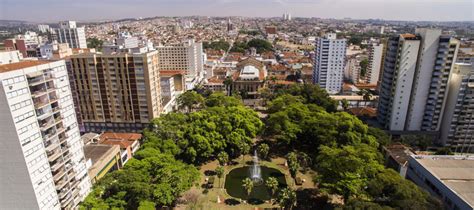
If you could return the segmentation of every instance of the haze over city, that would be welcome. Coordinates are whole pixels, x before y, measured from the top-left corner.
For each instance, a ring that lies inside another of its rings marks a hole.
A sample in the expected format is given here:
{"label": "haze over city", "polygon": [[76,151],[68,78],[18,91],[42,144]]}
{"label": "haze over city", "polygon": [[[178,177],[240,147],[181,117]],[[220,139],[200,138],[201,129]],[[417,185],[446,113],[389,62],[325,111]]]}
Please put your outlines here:
{"label": "haze over city", "polygon": [[275,17],[284,12],[291,12],[294,17],[343,18],[366,19],[377,19],[415,21],[474,21],[474,4],[472,0],[399,0],[395,1],[389,0],[156,0],[152,1],[146,0],[136,0],[132,1],[122,0],[83,0],[79,1],[73,0],[0,0],[0,19],[21,20],[41,22],[57,21],[67,19],[73,19],[82,21],[105,20],[135,17],[173,16],[190,16],[194,15],[205,16],[237,16],[260,17]]}

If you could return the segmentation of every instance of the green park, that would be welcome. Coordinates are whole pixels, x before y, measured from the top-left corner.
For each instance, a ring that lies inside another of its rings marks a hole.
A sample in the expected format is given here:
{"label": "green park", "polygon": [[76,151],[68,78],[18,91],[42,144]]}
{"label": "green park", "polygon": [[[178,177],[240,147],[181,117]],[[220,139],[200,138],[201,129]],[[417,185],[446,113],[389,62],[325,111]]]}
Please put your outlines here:
{"label": "green park", "polygon": [[199,90],[186,92],[178,98],[179,110],[154,119],[143,133],[144,139],[141,148],[123,169],[109,173],[95,184],[92,191],[81,205],[81,209],[253,209],[275,208],[292,209],[438,209],[441,203],[411,182],[404,179],[395,171],[384,167],[382,147],[390,142],[390,138],[381,130],[370,127],[354,116],[343,111],[337,111],[337,103],[330,98],[325,91],[314,85],[293,85],[287,88],[273,88],[261,96],[266,108],[257,111],[243,105],[242,98],[237,94],[231,96]]}

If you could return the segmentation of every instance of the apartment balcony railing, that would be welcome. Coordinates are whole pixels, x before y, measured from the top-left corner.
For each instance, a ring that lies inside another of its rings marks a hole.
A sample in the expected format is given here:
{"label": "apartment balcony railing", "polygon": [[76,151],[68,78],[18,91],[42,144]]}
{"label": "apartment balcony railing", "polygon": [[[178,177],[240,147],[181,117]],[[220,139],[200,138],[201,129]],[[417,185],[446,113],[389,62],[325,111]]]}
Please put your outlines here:
{"label": "apartment balcony railing", "polygon": [[62,167],[63,165],[64,167],[64,161],[60,160],[59,160],[51,166],[51,171],[55,172],[56,171]]}
{"label": "apartment balcony railing", "polygon": [[64,186],[70,181],[66,178],[64,178],[60,179],[57,183],[56,181],[55,187],[56,185],[56,190],[60,190],[64,188]]}
{"label": "apartment balcony railing", "polygon": [[59,151],[54,151],[56,152],[48,153],[47,153],[48,155],[48,159],[51,163],[52,162],[58,158],[61,157],[61,152]]}
{"label": "apartment balcony railing", "polygon": [[62,121],[63,119],[63,117],[61,116],[59,116],[55,118],[55,122],[58,123]]}
{"label": "apartment balcony railing", "polygon": [[[67,138],[67,136],[65,135],[60,137],[59,136],[59,141],[61,144],[65,142],[66,142]],[[66,129],[62,129],[63,131]],[[59,131],[58,132],[59,134]]]}
{"label": "apartment balcony railing", "polygon": [[62,188],[58,194],[60,199],[66,199],[66,196],[71,196],[70,191],[71,193],[71,188],[67,187],[63,187],[65,188]]}
{"label": "apartment balcony railing", "polygon": [[60,180],[66,173],[67,172],[63,169],[59,171],[53,176],[53,180],[56,182]]}
{"label": "apartment balcony railing", "polygon": [[68,196],[65,196],[62,200],[61,198],[60,204],[61,202],[61,206],[65,207],[69,205],[69,204],[72,200],[73,196],[70,194],[65,194]]}
{"label": "apartment balcony railing", "polygon": [[48,152],[50,152],[54,150],[55,149],[61,145],[57,143],[57,140],[56,142],[53,138],[53,140],[46,141],[44,147],[45,145],[45,150]]}
{"label": "apartment balcony railing", "polygon": [[69,161],[67,160],[71,159],[72,155],[73,154],[69,153],[68,154],[63,156],[64,161]]}
{"label": "apartment balcony railing", "polygon": [[40,126],[41,130],[44,131],[45,131],[50,128],[57,123],[56,122],[56,121],[51,119],[50,120],[46,120],[48,121],[42,123]]}

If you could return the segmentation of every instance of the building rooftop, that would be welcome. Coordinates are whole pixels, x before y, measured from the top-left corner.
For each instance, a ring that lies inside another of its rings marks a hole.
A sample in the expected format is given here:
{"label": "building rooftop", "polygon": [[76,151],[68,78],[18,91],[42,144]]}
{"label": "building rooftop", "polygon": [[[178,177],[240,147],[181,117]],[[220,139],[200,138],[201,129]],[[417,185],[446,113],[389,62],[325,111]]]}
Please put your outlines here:
{"label": "building rooftop", "polygon": [[15,63],[6,64],[0,65],[0,73],[2,73],[20,69],[26,68],[39,65],[44,64],[50,63],[50,61],[40,60],[25,60],[27,61],[22,61]]}
{"label": "building rooftop", "polygon": [[401,165],[405,165],[408,161],[411,155],[415,154],[415,152],[413,151],[408,147],[400,143],[394,143],[396,144],[392,144],[385,147],[384,148],[387,152],[397,163]]}
{"label": "building rooftop", "polygon": [[122,148],[127,148],[131,146],[134,143],[142,138],[142,135],[137,133],[118,133],[106,132],[108,133],[104,133],[98,138],[100,138],[100,142],[101,144],[118,145]]}
{"label": "building rooftop", "polygon": [[84,146],[84,154],[86,159],[91,159],[91,160],[93,164],[107,156],[119,147],[117,145],[113,145],[93,144],[89,144]]}
{"label": "building rooftop", "polygon": [[419,163],[434,176],[444,183],[448,187],[453,191],[460,197],[472,206],[474,206],[474,156],[413,156],[415,160]]}

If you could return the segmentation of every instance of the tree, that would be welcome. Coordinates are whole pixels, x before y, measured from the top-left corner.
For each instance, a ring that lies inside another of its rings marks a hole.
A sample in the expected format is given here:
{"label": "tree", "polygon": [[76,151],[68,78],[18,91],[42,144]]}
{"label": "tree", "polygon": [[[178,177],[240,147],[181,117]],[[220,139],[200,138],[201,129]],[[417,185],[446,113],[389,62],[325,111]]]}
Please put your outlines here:
{"label": "tree", "polygon": [[314,104],[324,108],[328,112],[333,112],[337,111],[337,102],[330,98],[326,90],[321,88],[317,85],[307,84],[294,84],[287,88],[283,88],[275,90],[277,97],[285,94],[289,94],[295,96],[303,98],[303,103],[308,104]]}
{"label": "tree", "polygon": [[216,174],[219,179],[219,188],[220,186],[220,179],[223,177],[224,173],[224,168],[222,166],[218,166],[215,170]]}
{"label": "tree", "polygon": [[360,75],[361,77],[365,77],[367,72],[368,63],[368,59],[363,59],[359,64],[361,69],[360,70]]}
{"label": "tree", "polygon": [[249,178],[245,178],[247,179],[242,180],[242,185],[244,188],[246,192],[248,197],[249,197],[251,192],[252,192],[254,185],[253,181]]}
{"label": "tree", "polygon": [[142,156],[144,159],[132,159],[127,162],[123,169],[106,174],[103,178],[96,183],[92,191],[85,200],[82,206],[86,208],[92,208],[107,209],[111,208],[132,209],[145,209],[150,208],[150,205],[160,207],[170,205],[184,192],[191,188],[199,178],[200,173],[195,167],[176,160],[172,155],[156,153],[152,156]]}
{"label": "tree", "polygon": [[259,145],[258,148],[258,152],[263,159],[266,159],[268,156],[269,150],[269,146],[267,144],[263,143]]}
{"label": "tree", "polygon": [[225,84],[225,88],[227,91],[227,96],[231,96],[232,91],[232,87],[233,81],[232,77],[228,76],[223,82],[224,86]]}
{"label": "tree", "polygon": [[188,91],[178,96],[177,101],[178,106],[180,110],[186,109],[186,112],[192,112],[194,107],[198,107],[202,105],[204,101],[204,99],[201,95],[194,91]]}
{"label": "tree", "polygon": [[280,191],[278,201],[281,208],[287,208],[291,210],[292,208],[296,206],[297,199],[296,194],[297,193],[289,188],[285,188]]}
{"label": "tree", "polygon": [[425,191],[416,186],[415,184],[403,178],[395,171],[391,169],[385,169],[367,183],[367,191],[369,195],[376,203],[389,206],[396,209],[441,209],[442,205],[440,201],[430,195]]}
{"label": "tree", "polygon": [[241,101],[235,97],[232,97],[224,95],[223,93],[218,92],[212,94],[205,99],[205,105],[209,107],[221,107],[238,106],[243,105]]}
{"label": "tree", "polygon": [[335,193],[343,196],[346,200],[353,196],[362,196],[365,194],[364,189],[369,178],[374,177],[377,173],[383,169],[383,165],[380,164],[381,156],[374,147],[364,144],[360,144],[357,146],[343,146],[342,148],[323,146],[320,147],[316,162],[318,163],[317,169],[318,173],[318,179],[321,188],[329,191],[329,193]]}
{"label": "tree", "polygon": [[246,161],[245,160],[245,155],[248,154],[249,154],[250,150],[250,145],[246,143],[243,143],[239,145],[239,149],[240,153],[242,156],[242,162]]}
{"label": "tree", "polygon": [[401,143],[407,144],[408,145],[416,149],[422,150],[426,150],[431,144],[432,146],[433,137],[428,135],[402,135],[400,139]]}
{"label": "tree", "polygon": [[239,94],[242,100],[243,102],[245,98],[246,100],[248,96],[248,91],[243,89],[239,91]]}
{"label": "tree", "polygon": [[219,153],[217,157],[219,164],[222,166],[226,165],[227,162],[229,162],[229,157],[227,153],[223,151]]}
{"label": "tree", "polygon": [[292,178],[296,178],[296,174],[300,166],[299,165],[297,154],[294,152],[290,152],[286,157],[290,173],[292,177]]}
{"label": "tree", "polygon": [[258,54],[268,51],[271,51],[272,49],[273,48],[271,43],[265,40],[261,39],[251,39],[247,44],[247,49],[252,48],[252,47],[256,48]]}
{"label": "tree", "polygon": [[206,49],[220,50],[227,51],[229,49],[230,45],[227,41],[223,40],[218,40],[220,41],[214,41],[210,43],[208,42],[203,42],[203,48]]}
{"label": "tree", "polygon": [[156,209],[155,204],[154,202],[145,200],[143,201],[141,201],[139,205],[138,210],[154,210]]}
{"label": "tree", "polygon": [[360,36],[351,36],[349,40],[348,39],[349,44],[358,45],[360,45],[362,41],[362,37]]}
{"label": "tree", "polygon": [[363,89],[358,92],[356,93],[364,98],[363,99],[363,100],[366,106],[366,103],[372,99],[372,93],[369,91],[365,89]]}
{"label": "tree", "polygon": [[87,47],[90,48],[94,48],[98,51],[102,51],[103,41],[98,39],[94,37],[95,38],[90,38],[86,40],[87,44]]}
{"label": "tree", "polygon": [[445,147],[438,149],[435,153],[435,155],[454,155],[454,154],[451,149],[450,147]]}
{"label": "tree", "polygon": [[341,102],[341,105],[344,111],[347,111],[349,107],[349,105],[350,105],[348,100],[347,99],[343,99],[339,102]]}
{"label": "tree", "polygon": [[258,93],[263,102],[263,106],[266,106],[269,99],[270,100],[272,96],[271,90],[269,88],[265,87],[263,88],[258,89]]}
{"label": "tree", "polygon": [[270,190],[271,194],[272,198],[273,197],[278,189],[279,185],[279,184],[278,180],[274,177],[269,177],[265,182],[266,187]]}

